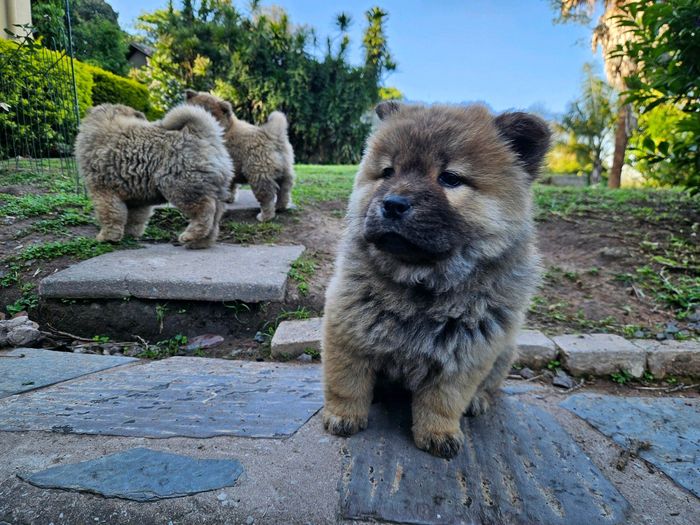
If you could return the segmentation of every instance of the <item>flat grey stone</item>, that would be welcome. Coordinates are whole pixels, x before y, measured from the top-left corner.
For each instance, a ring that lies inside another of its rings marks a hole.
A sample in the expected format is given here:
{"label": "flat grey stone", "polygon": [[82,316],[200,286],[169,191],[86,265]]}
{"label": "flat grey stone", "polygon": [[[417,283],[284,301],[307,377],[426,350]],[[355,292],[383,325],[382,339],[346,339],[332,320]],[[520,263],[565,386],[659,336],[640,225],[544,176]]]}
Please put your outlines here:
{"label": "flat grey stone", "polygon": [[321,328],[322,318],[314,318],[305,320],[284,321],[279,324],[271,341],[271,354],[276,357],[282,356],[295,357],[303,353],[306,349],[310,349],[320,351],[321,345]]}
{"label": "flat grey stone", "polygon": [[564,368],[574,375],[607,375],[624,370],[634,377],[638,378],[642,376],[645,370],[646,362],[645,352],[640,348],[620,336],[608,334],[583,334],[579,335],[567,335],[557,336],[553,338],[562,355]]}
{"label": "flat grey stone", "polygon": [[242,246],[218,244],[210,249],[192,250],[167,244],[156,244],[140,249],[115,251],[84,261],[43,279],[40,284],[40,296],[47,298],[82,298],[91,299],[133,297],[152,299],[259,302],[266,301],[283,301],[287,276],[292,262],[304,252],[303,246]]}
{"label": "flat grey stone", "polygon": [[700,341],[680,341],[670,340],[658,341],[657,340],[632,340],[635,345],[643,349],[646,353],[647,367],[656,378],[662,378],[667,375],[694,376],[700,376]]}
{"label": "flat grey stone", "polygon": [[629,508],[628,503],[551,416],[540,409],[513,399],[499,399],[487,415],[463,420],[462,428],[466,436],[465,446],[458,456],[449,461],[434,457],[416,448],[410,434],[411,422],[409,405],[378,403],[372,406],[368,429],[348,439],[344,448],[343,471],[340,483],[342,517],[346,519],[418,524],[458,523],[499,524],[581,525],[623,523]]}
{"label": "flat grey stone", "polygon": [[251,437],[283,438],[292,434],[321,408],[323,401],[319,365],[274,364],[191,357],[174,357],[90,377],[0,401],[0,430],[38,430],[58,432],[160,438],[179,436],[201,438],[223,435]]}
{"label": "flat grey stone", "polygon": [[[224,212],[224,217],[229,218],[248,213],[256,213],[260,211],[260,206],[251,189],[245,188],[239,188],[236,198],[235,203],[227,203]],[[156,206],[156,208],[167,208],[172,207],[169,203],[161,206]],[[294,209],[296,208],[293,203],[288,209]]]}
{"label": "flat grey stone", "polygon": [[556,358],[558,353],[556,346],[553,341],[538,330],[521,330],[516,339],[518,350],[517,362],[530,367],[538,369],[543,367]]}
{"label": "flat grey stone", "polygon": [[109,497],[115,497],[143,502],[184,496],[234,485],[239,476],[243,473],[243,466],[236,460],[210,459],[201,459],[142,448],[136,448],[92,460],[54,467],[22,477],[25,481],[42,488],[71,490],[94,493]]}
{"label": "flat grey stone", "polygon": [[136,361],[136,358],[117,356],[106,356],[87,354],[79,354],[28,348],[19,348],[2,354],[9,357],[0,357],[0,398],[50,385],[109,368]]}
{"label": "flat grey stone", "polygon": [[593,394],[575,394],[566,399],[561,405],[577,415],[611,438],[622,447],[628,447],[630,440],[646,441],[651,445],[648,450],[639,450],[638,455],[653,464],[680,485],[700,498],[700,403],[697,398],[658,398],[622,397]]}

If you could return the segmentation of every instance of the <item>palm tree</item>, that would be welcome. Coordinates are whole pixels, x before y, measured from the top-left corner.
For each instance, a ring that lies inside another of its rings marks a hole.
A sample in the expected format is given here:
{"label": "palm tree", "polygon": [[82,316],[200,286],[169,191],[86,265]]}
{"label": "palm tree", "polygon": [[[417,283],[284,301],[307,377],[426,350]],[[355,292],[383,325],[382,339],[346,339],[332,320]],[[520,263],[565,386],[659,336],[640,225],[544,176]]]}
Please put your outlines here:
{"label": "palm tree", "polygon": [[[600,2],[604,10],[592,34],[592,44],[594,52],[599,45],[603,51],[606,76],[610,84],[621,92],[626,89],[626,78],[636,72],[636,65],[628,56],[613,52],[629,38],[629,30],[619,24],[620,17],[625,16],[620,7],[626,0],[554,0],[554,4],[559,9],[561,20],[590,20],[596,6]],[[634,114],[630,104],[621,103],[618,110],[613,161],[608,180],[609,188],[620,188],[621,171],[624,163],[625,152],[634,123]]]}

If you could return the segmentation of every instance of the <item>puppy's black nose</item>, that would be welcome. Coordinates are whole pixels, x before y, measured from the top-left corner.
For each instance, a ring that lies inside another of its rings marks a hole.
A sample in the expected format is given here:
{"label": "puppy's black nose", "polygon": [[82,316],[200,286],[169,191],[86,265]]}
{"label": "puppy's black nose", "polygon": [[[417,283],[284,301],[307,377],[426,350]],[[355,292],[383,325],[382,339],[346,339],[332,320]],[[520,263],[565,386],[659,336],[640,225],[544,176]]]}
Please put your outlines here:
{"label": "puppy's black nose", "polygon": [[401,219],[412,207],[410,200],[405,197],[394,195],[388,195],[383,199],[382,206],[382,213],[384,218]]}

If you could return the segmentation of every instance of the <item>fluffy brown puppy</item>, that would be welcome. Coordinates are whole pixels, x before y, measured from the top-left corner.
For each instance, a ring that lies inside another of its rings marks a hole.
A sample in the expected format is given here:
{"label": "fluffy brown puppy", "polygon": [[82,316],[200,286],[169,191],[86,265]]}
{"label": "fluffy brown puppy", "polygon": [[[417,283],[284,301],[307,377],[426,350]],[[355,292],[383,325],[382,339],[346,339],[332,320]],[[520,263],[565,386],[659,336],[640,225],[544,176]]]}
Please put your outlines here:
{"label": "fluffy brown puppy", "polygon": [[230,103],[208,93],[187,90],[185,96],[187,103],[203,107],[213,115],[224,128],[226,145],[235,165],[235,172],[229,203],[235,200],[238,184],[249,183],[253,192],[261,207],[261,211],[256,217],[261,222],[273,219],[276,211],[282,211],[291,206],[291,192],[294,182],[294,153],[287,134],[288,123],[284,114],[277,111],[271,113],[266,123],[259,127],[238,119],[234,114]]}
{"label": "fluffy brown puppy", "polygon": [[377,376],[400,381],[412,392],[413,437],[417,447],[446,458],[456,455],[464,441],[459,422],[465,410],[477,415],[488,409],[489,399],[509,370],[515,353],[515,337],[538,279],[539,261],[534,243],[530,187],[548,148],[550,133],[545,121],[525,113],[505,113],[494,118],[485,107],[407,106],[388,101],[376,107],[381,123],[368,142],[349,203],[347,228],[326,297],[323,340],[325,394],[324,425],[333,434],[349,435],[365,428]]}
{"label": "fluffy brown puppy", "polygon": [[101,229],[97,236],[100,241],[120,241],[124,234],[139,237],[143,234],[154,205],[169,202],[180,210],[190,221],[186,229],[178,238],[187,248],[207,248],[216,241],[220,221],[232,176],[233,166],[222,140],[222,129],[213,117],[203,109],[185,105],[178,106],[166,114],[160,122],[149,123],[142,113],[124,105],[102,104],[90,110],[81,123],[75,147],[78,168],[86,183]]}

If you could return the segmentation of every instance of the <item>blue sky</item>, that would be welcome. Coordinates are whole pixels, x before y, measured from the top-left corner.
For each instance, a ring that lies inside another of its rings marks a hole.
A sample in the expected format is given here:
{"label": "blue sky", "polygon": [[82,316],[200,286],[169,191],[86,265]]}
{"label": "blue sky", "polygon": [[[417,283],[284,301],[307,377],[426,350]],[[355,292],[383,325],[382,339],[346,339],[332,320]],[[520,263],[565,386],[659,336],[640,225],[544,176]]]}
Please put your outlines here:
{"label": "blue sky", "polygon": [[[457,103],[482,100],[498,111],[514,108],[560,113],[577,95],[582,76],[581,69],[585,62],[595,61],[600,71],[600,55],[595,56],[590,48],[591,28],[576,24],[554,24],[550,0],[389,0],[361,1],[263,0],[263,6],[279,5],[289,13],[292,23],[313,26],[321,36],[335,33],[335,16],[343,10],[352,16],[353,59],[358,62],[361,56],[360,43],[365,21],[363,12],[377,4],[389,12],[387,30],[389,47],[398,65],[397,71],[388,76],[385,83],[398,88],[412,101]],[[133,23],[138,14],[166,6],[167,0],[107,0],[118,13],[123,27],[133,30]],[[236,1],[235,5],[245,8],[249,3]]]}

